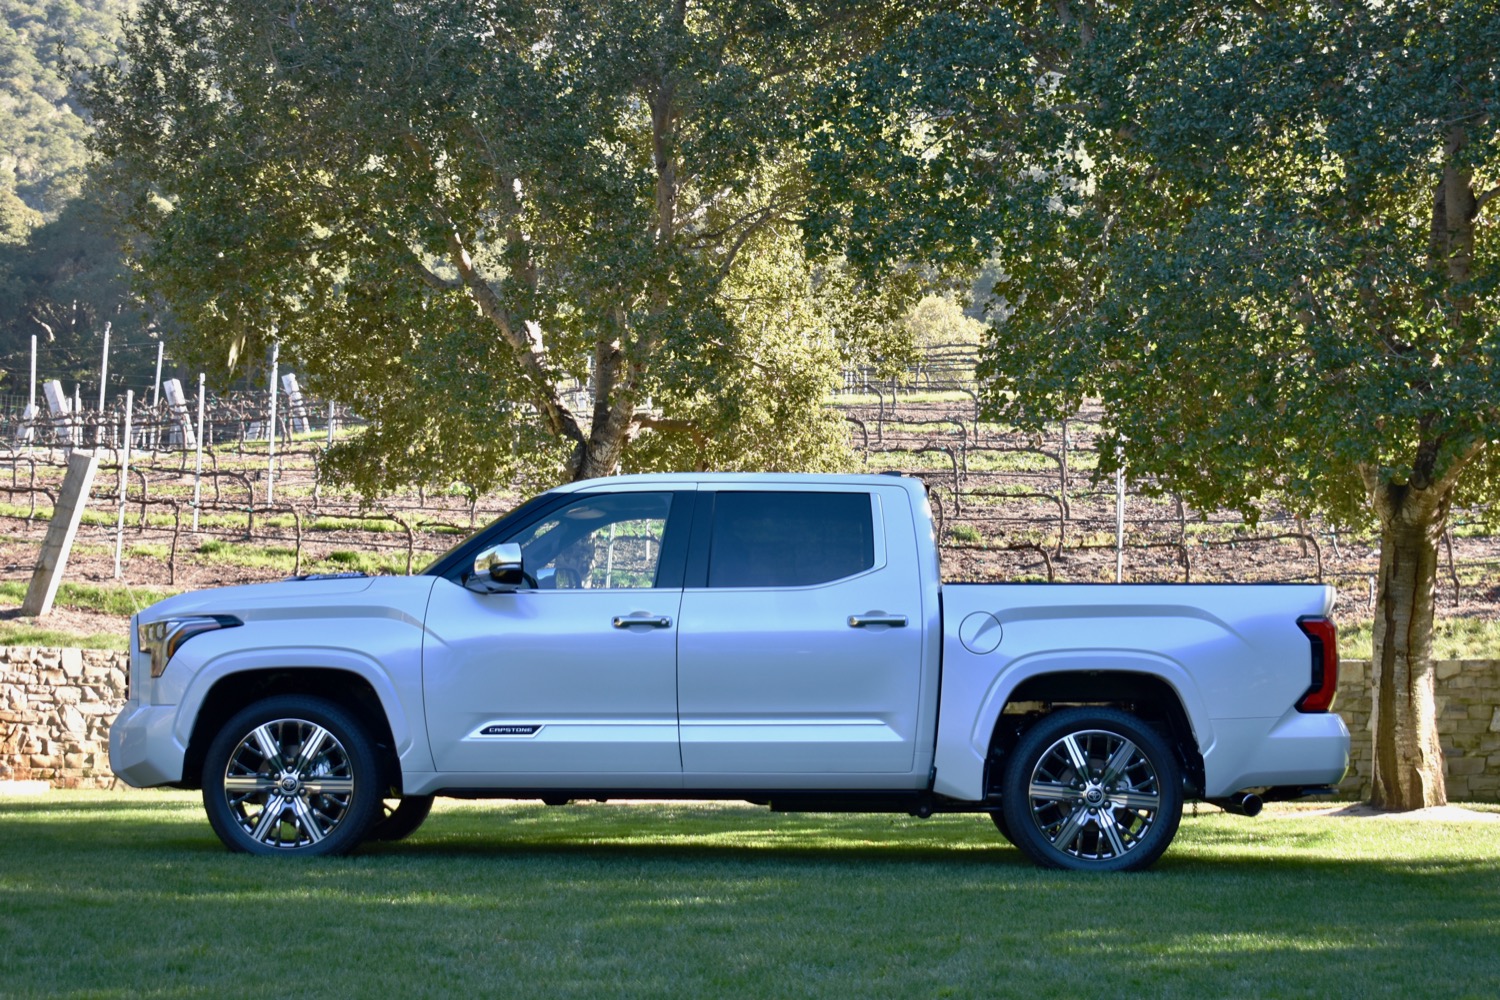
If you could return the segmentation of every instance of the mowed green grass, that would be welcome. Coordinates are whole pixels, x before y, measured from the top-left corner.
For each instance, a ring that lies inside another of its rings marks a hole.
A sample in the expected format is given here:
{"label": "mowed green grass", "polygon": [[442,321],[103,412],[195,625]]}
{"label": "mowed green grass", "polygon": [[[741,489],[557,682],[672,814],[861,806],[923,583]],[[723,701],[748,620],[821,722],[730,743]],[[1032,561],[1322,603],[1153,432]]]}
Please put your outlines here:
{"label": "mowed green grass", "polygon": [[1500,980],[1500,825],[1277,814],[1249,820],[1213,812],[1186,818],[1176,844],[1153,870],[1132,876],[1091,876],[1035,870],[979,816],[785,815],[732,804],[537,805],[444,803],[410,841],[366,847],[352,858],[296,861],[229,855],[213,838],[192,793],[55,793],[0,801],[0,995],[17,997],[254,996],[797,997],[1397,996],[1492,997]]}

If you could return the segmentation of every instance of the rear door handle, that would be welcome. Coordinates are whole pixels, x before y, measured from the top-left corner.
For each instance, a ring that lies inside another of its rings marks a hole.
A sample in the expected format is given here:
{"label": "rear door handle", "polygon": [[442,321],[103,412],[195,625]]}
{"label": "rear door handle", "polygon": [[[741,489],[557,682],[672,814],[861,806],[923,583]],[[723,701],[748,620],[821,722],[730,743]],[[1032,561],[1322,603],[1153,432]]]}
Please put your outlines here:
{"label": "rear door handle", "polygon": [[876,612],[871,612],[863,614],[852,615],[848,616],[848,625],[853,628],[880,625],[894,627],[904,627],[909,623],[906,615],[895,615]]}
{"label": "rear door handle", "polygon": [[612,620],[613,627],[619,629],[629,628],[633,626],[648,626],[654,628],[670,628],[673,620],[667,616],[656,616],[641,614],[634,614],[629,616],[615,616]]}

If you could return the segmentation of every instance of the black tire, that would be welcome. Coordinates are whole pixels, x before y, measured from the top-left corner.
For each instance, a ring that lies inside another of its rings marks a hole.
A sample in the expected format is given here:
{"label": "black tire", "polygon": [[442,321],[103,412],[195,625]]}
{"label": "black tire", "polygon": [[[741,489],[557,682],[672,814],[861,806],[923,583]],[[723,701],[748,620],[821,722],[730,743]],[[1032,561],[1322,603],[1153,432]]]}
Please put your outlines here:
{"label": "black tire", "polygon": [[398,798],[389,798],[382,800],[382,812],[365,839],[381,841],[399,841],[413,834],[428,817],[434,802],[434,796],[405,796]]}
{"label": "black tire", "polygon": [[1026,732],[1008,757],[1002,780],[1002,810],[1014,844],[1041,866],[1083,871],[1129,871],[1145,869],[1155,862],[1173,840],[1181,818],[1183,796],[1180,764],[1169,745],[1155,729],[1126,712],[1107,708],[1073,708],[1052,713]]}
{"label": "black tire", "polygon": [[1005,817],[1003,810],[990,811],[989,815],[1000,835],[1009,843],[1015,845],[1015,840],[1011,834],[1008,822]]}
{"label": "black tire", "polygon": [[231,851],[265,855],[319,856],[345,854],[358,846],[380,814],[382,785],[375,745],[358,719],[334,702],[312,696],[283,695],[256,702],[229,719],[209,746],[203,765],[203,799],[210,826]]}

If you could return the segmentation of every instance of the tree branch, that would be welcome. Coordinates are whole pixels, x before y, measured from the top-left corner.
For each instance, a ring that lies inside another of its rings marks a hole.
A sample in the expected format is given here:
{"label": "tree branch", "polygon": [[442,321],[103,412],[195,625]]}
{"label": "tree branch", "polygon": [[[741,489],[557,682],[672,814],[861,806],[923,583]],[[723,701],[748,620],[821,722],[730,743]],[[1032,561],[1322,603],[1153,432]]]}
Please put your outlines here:
{"label": "tree branch", "polygon": [[[478,272],[453,220],[441,204],[434,200],[432,207],[444,228],[451,261],[457,270],[462,287],[476,304],[481,315],[493,325],[514,355],[533,388],[533,398],[553,433],[573,442],[580,448],[587,447],[587,439],[576,416],[562,400],[556,379],[546,363],[540,337],[533,337],[530,330],[519,329],[490,283]],[[415,136],[408,133],[403,138],[405,146],[429,171],[433,170],[425,148]]]}
{"label": "tree branch", "polygon": [[442,291],[461,290],[464,286],[463,282],[458,279],[446,279],[440,276],[427,267],[422,261],[412,254],[408,262],[409,268],[429,287],[435,290]]}
{"label": "tree branch", "polygon": [[689,433],[701,439],[701,430],[695,422],[679,418],[668,418],[659,416],[647,411],[636,411],[632,418],[633,422],[641,428],[667,432],[682,433]]}
{"label": "tree branch", "polygon": [[766,206],[761,211],[761,217],[748,224],[729,247],[724,260],[716,271],[713,282],[715,288],[725,280],[739,253],[751,237],[780,216],[773,211],[773,206]]}
{"label": "tree branch", "polygon": [[1481,436],[1471,443],[1432,484],[1432,488],[1439,497],[1445,496],[1456,487],[1459,479],[1467,468],[1482,454],[1486,446],[1485,439]]}
{"label": "tree branch", "polygon": [[455,229],[450,228],[448,234],[451,256],[464,286],[482,314],[499,332],[503,341],[511,348],[533,385],[536,401],[554,432],[580,445],[585,444],[585,435],[575,415],[562,401],[555,379],[545,363],[543,351],[540,347],[540,338],[533,338],[528,331],[518,330],[494,290],[473,265],[472,259]]}
{"label": "tree branch", "polygon": [[631,430],[631,437],[646,429],[661,433],[685,434],[691,438],[699,453],[699,464],[702,466],[706,437],[702,429],[693,421],[677,418],[667,418],[655,415],[647,411],[637,411],[632,415]]}

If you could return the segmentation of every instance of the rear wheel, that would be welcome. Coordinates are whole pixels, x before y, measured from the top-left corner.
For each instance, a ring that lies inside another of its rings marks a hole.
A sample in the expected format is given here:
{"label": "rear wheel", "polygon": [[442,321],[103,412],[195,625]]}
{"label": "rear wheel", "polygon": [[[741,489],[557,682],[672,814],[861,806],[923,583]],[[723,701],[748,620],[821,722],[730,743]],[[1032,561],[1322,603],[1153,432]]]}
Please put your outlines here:
{"label": "rear wheel", "polygon": [[989,815],[999,833],[1009,843],[1014,844],[1015,842],[1010,830],[1008,822],[1005,818],[1003,810],[990,811]]}
{"label": "rear wheel", "polygon": [[1002,783],[1003,815],[1014,843],[1039,865],[1077,870],[1120,871],[1144,869],[1156,861],[1174,838],[1182,812],[1181,769],[1170,747],[1156,730],[1126,712],[1105,708],[1076,708],[1059,711],[1043,719],[1024,734],[1007,761]]}
{"label": "rear wheel", "polygon": [[269,698],[246,708],[228,721],[209,746],[203,768],[203,799],[211,827],[230,850],[256,854],[334,855],[351,851],[362,841],[380,812],[379,766],[373,744],[360,721],[337,704],[317,697],[289,695]]}

